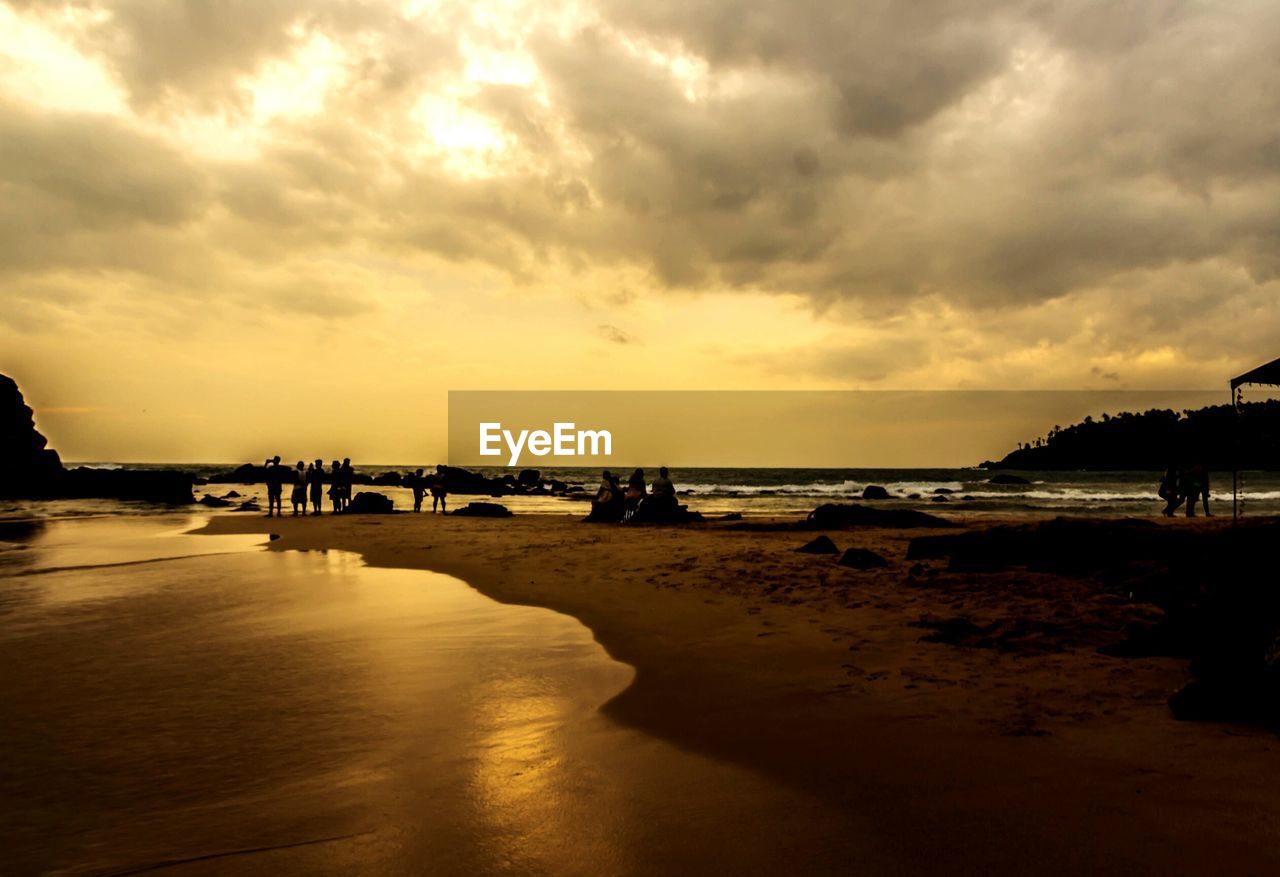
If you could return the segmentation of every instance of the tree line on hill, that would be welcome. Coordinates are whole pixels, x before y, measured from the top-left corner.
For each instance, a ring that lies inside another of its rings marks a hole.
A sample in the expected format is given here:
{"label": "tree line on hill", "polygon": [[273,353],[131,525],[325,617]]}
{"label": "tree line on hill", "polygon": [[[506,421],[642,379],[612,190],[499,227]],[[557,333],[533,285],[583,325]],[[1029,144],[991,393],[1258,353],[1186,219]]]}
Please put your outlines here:
{"label": "tree line on hill", "polygon": [[1085,417],[1082,422],[1063,428],[1056,425],[1043,437],[1021,444],[999,461],[985,461],[981,466],[990,469],[1047,470],[1160,470],[1170,465],[1185,466],[1200,463],[1215,470],[1280,470],[1280,400],[1244,403],[1236,410],[1230,405],[1211,406],[1195,410],[1153,409],[1138,413],[1102,414],[1100,418]]}

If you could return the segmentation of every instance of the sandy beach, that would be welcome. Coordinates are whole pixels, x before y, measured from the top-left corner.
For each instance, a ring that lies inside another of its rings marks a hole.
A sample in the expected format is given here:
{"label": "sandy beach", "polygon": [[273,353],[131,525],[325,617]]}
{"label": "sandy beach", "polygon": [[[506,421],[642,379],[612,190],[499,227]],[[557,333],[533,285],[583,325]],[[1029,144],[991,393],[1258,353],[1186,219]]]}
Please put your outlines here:
{"label": "sandy beach", "polygon": [[[852,838],[867,870],[876,873],[1207,873],[1269,873],[1280,863],[1274,732],[1237,725],[1177,722],[1165,699],[1189,678],[1185,660],[1107,657],[1095,650],[1122,637],[1126,624],[1152,611],[1085,579],[1026,572],[966,574],[904,560],[908,540],[925,532],[866,528],[829,533],[839,546],[871,548],[889,559],[887,568],[862,571],[837,566],[833,558],[796,552],[814,533],[738,530],[725,523],[679,529],[582,525],[576,517],[529,515],[499,521],[415,515],[267,519],[226,514],[210,520],[207,533],[272,533],[271,551],[335,549],[357,553],[373,568],[428,569],[457,577],[498,602],[549,608],[581,621],[612,658],[635,668],[631,683],[600,708],[610,722],[750,773],[822,804],[829,838]],[[984,623],[1002,621],[1014,632],[993,648],[924,641],[920,621],[958,616]],[[818,872],[831,864],[810,835],[792,864],[798,872]],[[787,838],[761,836],[756,825],[742,841],[749,849],[776,850]],[[1166,526],[1222,527],[1222,523],[1173,521]]]}

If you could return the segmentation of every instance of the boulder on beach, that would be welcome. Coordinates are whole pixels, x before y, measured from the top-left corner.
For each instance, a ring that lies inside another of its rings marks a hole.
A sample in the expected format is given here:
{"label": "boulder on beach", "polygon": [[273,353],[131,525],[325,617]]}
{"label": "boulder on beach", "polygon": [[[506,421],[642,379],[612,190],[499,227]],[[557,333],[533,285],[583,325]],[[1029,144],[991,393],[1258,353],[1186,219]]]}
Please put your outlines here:
{"label": "boulder on beach", "polygon": [[209,494],[205,494],[197,503],[209,507],[217,508],[230,506],[232,504],[229,500],[222,498],[213,496]]}
{"label": "boulder on beach", "polygon": [[796,549],[796,552],[814,554],[835,554],[839,553],[839,549],[833,541],[827,535],[819,535],[815,539]]}
{"label": "boulder on beach", "polygon": [[889,499],[890,495],[886,489],[882,486],[876,485],[866,485],[862,491],[861,498],[865,500],[878,500]]}
{"label": "boulder on beach", "polygon": [[372,483],[375,486],[397,487],[402,485],[402,475],[398,472],[383,472],[373,478]]}
{"label": "boulder on beach", "polygon": [[887,559],[875,552],[866,548],[848,548],[837,561],[838,565],[861,570],[884,567],[888,566]]}
{"label": "boulder on beach", "polygon": [[235,490],[231,490],[224,494],[221,498],[224,499],[231,499],[240,498],[241,494]]}
{"label": "boulder on beach", "polygon": [[241,505],[232,511],[236,512],[260,512],[261,508],[258,503],[252,500],[248,500],[240,504]]}
{"label": "boulder on beach", "polygon": [[815,530],[837,529],[853,526],[868,526],[890,528],[953,528],[960,525],[946,519],[918,511],[905,509],[877,509],[855,504],[825,504],[812,511],[798,528]]}
{"label": "boulder on beach", "polygon": [[938,487],[931,492],[936,495],[947,495],[955,493],[957,491],[944,487]]}
{"label": "boulder on beach", "polygon": [[343,513],[348,514],[385,514],[392,513],[394,509],[394,502],[388,497],[380,493],[362,491],[357,493]]}
{"label": "boulder on beach", "polygon": [[938,503],[946,503],[950,501],[949,497],[945,495],[936,495],[931,498],[931,502]]}
{"label": "boulder on beach", "polygon": [[519,472],[517,478],[517,482],[522,485],[529,487],[535,486],[539,484],[541,479],[541,474],[539,470],[533,469],[524,469]]}
{"label": "boulder on beach", "polygon": [[1030,485],[1030,481],[1022,477],[1005,473],[999,473],[988,479],[988,483],[999,485]]}
{"label": "boulder on beach", "polygon": [[505,518],[512,517],[513,513],[502,504],[483,502],[472,502],[467,505],[452,512],[451,516],[498,518]]}

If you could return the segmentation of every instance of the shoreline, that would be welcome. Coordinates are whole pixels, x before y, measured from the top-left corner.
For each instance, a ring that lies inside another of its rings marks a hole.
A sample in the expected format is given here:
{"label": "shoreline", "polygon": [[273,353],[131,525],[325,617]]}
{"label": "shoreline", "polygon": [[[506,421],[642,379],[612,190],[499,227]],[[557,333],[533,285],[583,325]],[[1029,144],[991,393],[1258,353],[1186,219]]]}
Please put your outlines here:
{"label": "shoreline", "polygon": [[[576,517],[523,515],[501,521],[418,515],[282,519],[213,516],[199,533],[277,533],[270,550],[342,549],[360,554],[369,566],[427,569],[455,576],[493,600],[552,609],[582,621],[610,656],[635,668],[633,683],[601,710],[609,719],[694,752],[739,765],[831,803],[880,843],[884,861],[907,873],[945,867],[952,873],[1099,870],[1205,871],[1229,856],[1245,870],[1275,868],[1280,808],[1269,794],[1280,774],[1270,763],[1271,732],[1173,721],[1164,699],[1188,677],[1184,660],[1104,658],[1094,650],[1121,631],[1130,611],[1088,584],[1023,572],[985,575],[936,573],[927,584],[909,581],[904,556],[908,539],[930,531],[828,531],[841,547],[870,547],[890,560],[886,569],[859,571],[835,567],[833,559],[793,551],[817,533],[737,531],[721,526],[640,529],[582,525]],[[920,618],[961,612],[1054,617],[1068,632],[1069,643],[1041,641],[1020,652],[921,642]]]}

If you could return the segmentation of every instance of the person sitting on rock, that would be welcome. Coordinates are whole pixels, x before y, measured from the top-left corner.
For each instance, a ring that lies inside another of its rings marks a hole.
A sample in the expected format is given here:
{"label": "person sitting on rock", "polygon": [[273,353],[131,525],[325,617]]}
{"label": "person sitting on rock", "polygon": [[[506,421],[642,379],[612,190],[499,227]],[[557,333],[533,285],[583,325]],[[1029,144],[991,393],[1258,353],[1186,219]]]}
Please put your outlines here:
{"label": "person sitting on rock", "polygon": [[586,521],[591,522],[618,522],[623,517],[624,503],[624,492],[619,482],[618,477],[608,470],[604,470],[602,474],[602,480],[592,501],[591,511]]}
{"label": "person sitting on rock", "polygon": [[293,474],[293,483],[291,495],[292,512],[293,516],[306,513],[308,474],[305,463],[299,460]]}
{"label": "person sitting on rock", "polygon": [[660,468],[659,475],[652,484],[652,493],[649,502],[654,505],[653,511],[659,515],[666,515],[672,513],[677,506],[676,491],[673,483],[669,476],[669,470],[665,466]]}
{"label": "person sitting on rock", "polygon": [[439,509],[440,513],[447,514],[447,490],[446,467],[442,464],[436,466],[436,474],[431,478],[430,490],[433,501],[433,514]]}
{"label": "person sitting on rock", "polygon": [[647,498],[647,492],[644,473],[642,469],[636,468],[629,479],[624,497],[625,507],[623,522],[630,521]]}
{"label": "person sitting on rock", "polygon": [[282,499],[283,485],[287,475],[280,463],[281,458],[277,455],[264,464],[265,471],[264,478],[267,487],[268,509],[267,517],[271,517],[278,512],[282,516]]}

